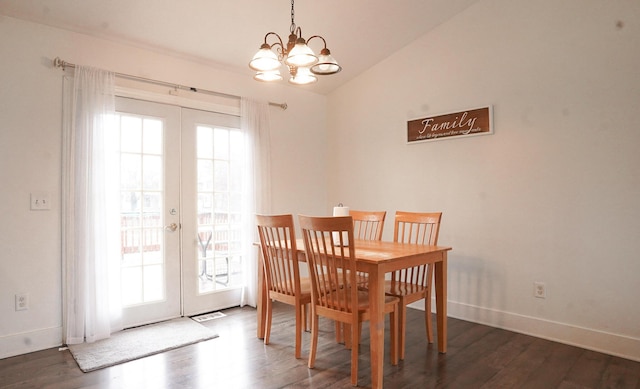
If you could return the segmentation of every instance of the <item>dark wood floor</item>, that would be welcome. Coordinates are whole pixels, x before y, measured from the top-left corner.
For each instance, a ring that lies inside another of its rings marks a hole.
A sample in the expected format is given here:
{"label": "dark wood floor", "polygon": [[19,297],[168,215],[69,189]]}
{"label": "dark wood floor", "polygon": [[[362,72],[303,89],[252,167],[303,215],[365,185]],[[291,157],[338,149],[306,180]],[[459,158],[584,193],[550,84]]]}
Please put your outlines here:
{"label": "dark wood floor", "polygon": [[[309,333],[304,334],[303,359],[294,359],[294,324],[292,307],[276,303],[273,324],[271,344],[266,346],[256,338],[256,311],[251,308],[233,308],[223,312],[228,316],[203,323],[218,332],[219,338],[93,372],[81,373],[69,351],[52,349],[0,360],[0,388],[287,388],[350,388],[350,352],[334,342],[333,323],[321,320],[322,327],[315,369],[307,369]],[[428,345],[425,339],[422,312],[409,309],[406,357],[398,366],[391,366],[386,355],[384,384],[386,388],[625,388],[640,389],[640,363],[553,342],[455,319],[449,319],[448,353],[439,354],[435,345]],[[359,387],[370,386],[368,326],[363,327],[362,349],[360,354]]]}

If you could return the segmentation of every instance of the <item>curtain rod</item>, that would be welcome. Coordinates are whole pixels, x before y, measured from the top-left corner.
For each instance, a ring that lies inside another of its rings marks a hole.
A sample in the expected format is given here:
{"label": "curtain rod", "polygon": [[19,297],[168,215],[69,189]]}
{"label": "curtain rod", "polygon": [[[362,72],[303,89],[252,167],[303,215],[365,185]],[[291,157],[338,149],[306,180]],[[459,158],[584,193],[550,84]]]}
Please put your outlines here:
{"label": "curtain rod", "polygon": [[[176,84],[132,75],[120,73],[114,73],[116,76],[127,79],[145,82],[158,85],[171,87],[176,89],[185,90],[198,93],[202,93],[222,97],[236,99],[240,99],[240,96],[219,92],[203,89]],[[58,56],[53,61],[53,66],[62,68],[64,70],[67,68],[75,68],[77,64],[70,63],[60,59]],[[274,106],[286,110],[288,107],[287,103],[281,103],[269,102],[269,106]]]}

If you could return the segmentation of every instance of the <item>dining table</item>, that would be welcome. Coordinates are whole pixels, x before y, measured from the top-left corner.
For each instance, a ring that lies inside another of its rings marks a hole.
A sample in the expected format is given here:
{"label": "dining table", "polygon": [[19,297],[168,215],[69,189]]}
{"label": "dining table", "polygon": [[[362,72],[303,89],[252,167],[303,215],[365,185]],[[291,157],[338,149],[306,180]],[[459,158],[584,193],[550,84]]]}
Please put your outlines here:
{"label": "dining table", "polygon": [[[371,384],[372,388],[383,388],[385,313],[384,312],[385,290],[385,276],[394,271],[424,264],[430,264],[434,266],[437,330],[437,345],[439,353],[446,353],[447,347],[447,253],[452,247],[402,243],[385,241],[369,240],[355,240],[351,246],[355,248],[356,270],[368,273],[368,282],[370,313],[370,338]],[[264,272],[262,263],[259,259],[257,313],[258,317],[257,334],[259,339],[264,339],[266,316],[266,286],[264,282]],[[296,239],[298,261],[306,261],[305,249],[303,239]]]}

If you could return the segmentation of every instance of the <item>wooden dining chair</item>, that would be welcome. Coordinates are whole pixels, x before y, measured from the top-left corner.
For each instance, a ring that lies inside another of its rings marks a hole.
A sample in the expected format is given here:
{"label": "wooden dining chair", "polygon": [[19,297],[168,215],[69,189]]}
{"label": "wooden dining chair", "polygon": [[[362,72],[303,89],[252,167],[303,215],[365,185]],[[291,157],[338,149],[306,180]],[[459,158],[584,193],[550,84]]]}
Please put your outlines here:
{"label": "wooden dining chair", "polygon": [[[353,220],[354,228],[354,238],[360,240],[381,240],[386,215],[386,211],[366,211],[350,210],[349,213]],[[357,275],[359,285],[366,288],[368,277],[366,273],[358,272]]]}
{"label": "wooden dining chair", "polygon": [[256,219],[260,241],[264,271],[264,277],[268,295],[266,307],[266,318],[264,340],[264,344],[269,344],[272,318],[272,299],[294,306],[296,323],[295,338],[295,358],[301,358],[302,331],[306,325],[307,311],[305,307],[311,303],[311,284],[309,278],[302,278],[300,274],[293,217],[291,214],[270,216],[257,214]]}
{"label": "wooden dining chair", "polygon": [[[386,281],[385,293],[400,298],[399,333],[399,353],[400,359],[404,359],[406,338],[406,306],[411,303],[425,298],[425,314],[426,334],[429,343],[433,343],[433,334],[431,314],[431,295],[433,275],[433,266],[429,264],[422,265],[396,271],[391,274],[391,280]],[[439,231],[442,213],[418,213],[397,211],[395,216],[394,233],[394,242],[430,245],[437,245]]]}
{"label": "wooden dining chair", "polygon": [[[348,329],[347,336],[351,349],[351,383],[356,387],[358,375],[358,358],[359,342],[349,342],[350,339],[359,339],[360,323],[370,319],[369,300],[368,293],[357,288],[355,250],[350,246],[345,247],[344,243],[354,241],[352,216],[336,217],[314,217],[299,215],[299,220],[303,235],[307,260],[312,284],[311,323],[312,337],[308,365],[309,369],[314,367],[318,340],[318,317],[321,315],[330,319],[346,324]],[[397,346],[397,323],[399,298],[385,295],[384,312],[390,313],[391,353],[391,360],[394,365],[398,363]],[[333,232],[338,240],[334,240]]]}
{"label": "wooden dining chair", "polygon": [[[386,211],[370,211],[350,210],[349,213],[353,220],[354,230],[354,238],[358,240],[381,240],[383,231],[384,223],[386,215]],[[368,278],[367,273],[359,272],[357,274],[357,281],[359,286],[363,288],[367,288]],[[336,322],[336,327],[335,331],[336,335],[336,341],[340,343],[344,341],[342,333],[342,327],[339,322]]]}
{"label": "wooden dining chair", "polygon": [[[366,211],[350,210],[349,213],[353,220],[354,228],[354,238],[358,240],[381,240],[386,215],[386,211]],[[357,272],[358,284],[366,288],[368,280],[367,274],[362,272]]]}

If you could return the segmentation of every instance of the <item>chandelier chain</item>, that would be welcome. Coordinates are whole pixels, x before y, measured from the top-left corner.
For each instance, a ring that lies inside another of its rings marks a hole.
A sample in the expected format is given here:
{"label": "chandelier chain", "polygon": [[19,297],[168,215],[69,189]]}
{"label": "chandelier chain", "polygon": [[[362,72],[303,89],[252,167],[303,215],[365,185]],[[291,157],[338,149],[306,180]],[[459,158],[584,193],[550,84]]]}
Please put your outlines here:
{"label": "chandelier chain", "polygon": [[296,26],[294,20],[295,13],[294,12],[294,0],[291,0],[291,20],[290,33],[295,33]]}

